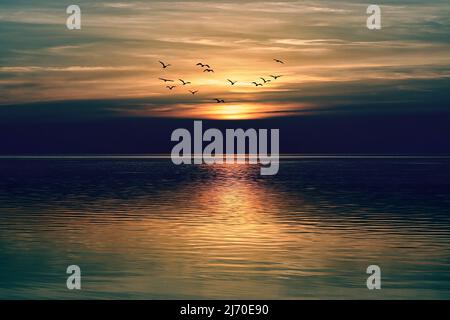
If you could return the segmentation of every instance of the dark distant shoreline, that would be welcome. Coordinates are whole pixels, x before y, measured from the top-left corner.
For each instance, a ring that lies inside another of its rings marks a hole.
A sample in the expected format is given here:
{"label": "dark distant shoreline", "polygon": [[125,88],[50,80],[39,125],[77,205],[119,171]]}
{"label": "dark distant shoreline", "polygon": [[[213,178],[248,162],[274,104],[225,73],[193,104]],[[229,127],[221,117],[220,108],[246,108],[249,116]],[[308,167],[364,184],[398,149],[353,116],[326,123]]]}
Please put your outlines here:
{"label": "dark distant shoreline", "polygon": [[[280,159],[415,159],[413,158],[422,159],[450,159],[450,155],[404,155],[382,154],[280,154]],[[170,154],[91,154],[85,154],[81,155],[75,154],[71,155],[0,155],[0,159],[169,159],[171,158]]]}

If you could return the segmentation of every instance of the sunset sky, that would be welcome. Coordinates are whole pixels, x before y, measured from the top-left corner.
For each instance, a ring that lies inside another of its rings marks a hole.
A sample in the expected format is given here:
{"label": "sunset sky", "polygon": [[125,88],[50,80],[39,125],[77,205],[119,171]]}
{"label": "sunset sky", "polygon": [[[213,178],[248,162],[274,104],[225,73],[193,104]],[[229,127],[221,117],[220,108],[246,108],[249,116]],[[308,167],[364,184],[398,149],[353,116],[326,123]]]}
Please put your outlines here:
{"label": "sunset sky", "polygon": [[[36,1],[0,0],[0,118],[9,123],[22,123],[28,119],[50,118],[55,122],[66,120],[92,121],[96,119],[177,118],[232,120],[347,114],[353,115],[450,113],[450,7],[447,1],[378,1],[382,9],[382,30],[372,31],[366,28],[367,4],[356,1],[294,1],[272,2],[250,1],[125,1]],[[71,4],[80,5],[82,12],[82,29],[70,31],[66,28],[66,7]],[[182,87],[178,80],[176,89],[169,91],[159,77],[192,81],[191,85]],[[252,83],[273,74],[284,76],[262,87],[255,87]],[[215,73],[203,73],[197,62],[209,63]],[[172,67],[162,70],[159,60],[170,63]],[[226,100],[225,104],[214,103],[214,97]],[[230,86],[226,79],[238,80],[235,86]],[[200,90],[194,97],[187,90]],[[286,64],[275,63],[274,58],[282,59]]]}

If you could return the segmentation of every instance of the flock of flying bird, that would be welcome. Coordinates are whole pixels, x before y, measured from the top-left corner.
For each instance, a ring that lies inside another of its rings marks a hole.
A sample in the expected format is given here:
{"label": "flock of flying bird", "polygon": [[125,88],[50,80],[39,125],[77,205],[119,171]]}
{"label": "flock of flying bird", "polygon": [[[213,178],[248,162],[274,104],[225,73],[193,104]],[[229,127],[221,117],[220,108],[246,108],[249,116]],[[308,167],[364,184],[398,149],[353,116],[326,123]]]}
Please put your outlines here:
{"label": "flock of flying bird", "polygon": [[[274,80],[276,80],[283,75],[270,75],[271,79],[260,77],[263,83],[254,81],[250,83],[254,84],[257,87],[262,86],[269,83]],[[199,67],[204,71],[201,72],[214,73],[214,69],[211,68],[210,65],[199,62],[195,65]],[[160,77],[159,79],[165,83],[174,83],[176,80],[168,79]],[[191,82],[182,79],[178,79],[183,87],[184,86],[191,84]],[[171,64],[167,64],[162,61],[159,62],[164,70],[172,65]],[[216,98],[212,100],[214,100],[218,103],[225,103],[225,100]],[[172,90],[178,86],[175,85],[167,85],[166,88]],[[188,90],[193,96],[200,91],[197,90]],[[233,86],[238,82],[228,79],[227,80],[230,84]],[[283,60],[276,59],[272,59],[277,63],[284,64]]]}

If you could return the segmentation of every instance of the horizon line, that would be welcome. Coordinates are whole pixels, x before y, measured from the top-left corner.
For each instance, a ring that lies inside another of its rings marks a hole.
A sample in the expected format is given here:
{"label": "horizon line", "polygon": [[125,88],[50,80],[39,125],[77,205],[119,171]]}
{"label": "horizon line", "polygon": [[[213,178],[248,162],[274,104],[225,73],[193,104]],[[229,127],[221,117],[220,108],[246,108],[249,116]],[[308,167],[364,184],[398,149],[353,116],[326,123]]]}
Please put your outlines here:
{"label": "horizon line", "polygon": [[[347,154],[343,153],[339,154],[300,153],[287,153],[283,154],[278,154],[279,159],[415,159],[450,159],[450,154],[361,154],[363,153]],[[49,154],[35,155],[31,154],[5,155],[0,155],[0,160],[15,159],[87,159],[137,159],[170,159],[172,158],[170,154],[160,154],[157,153],[153,154]],[[235,157],[257,157],[260,155],[238,154],[234,154]],[[199,153],[198,155],[192,155],[191,158],[205,157]],[[261,155],[261,157],[267,157],[276,156],[276,154],[270,155]],[[222,154],[225,158],[228,154]]]}

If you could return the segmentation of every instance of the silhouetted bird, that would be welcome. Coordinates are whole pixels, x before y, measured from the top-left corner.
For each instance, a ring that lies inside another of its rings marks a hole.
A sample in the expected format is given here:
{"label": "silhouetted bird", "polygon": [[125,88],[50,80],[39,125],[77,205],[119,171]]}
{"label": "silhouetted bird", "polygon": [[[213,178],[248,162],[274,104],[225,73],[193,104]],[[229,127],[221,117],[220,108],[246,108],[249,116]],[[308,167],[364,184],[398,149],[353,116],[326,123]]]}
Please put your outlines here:
{"label": "silhouetted bird", "polygon": [[206,67],[209,69],[210,69],[210,66],[208,64],[204,64],[200,62],[196,64],[197,66]]}
{"label": "silhouetted bird", "polygon": [[158,78],[161,80],[165,82],[174,82],[174,80],[167,79],[163,78]]}
{"label": "silhouetted bird", "polygon": [[214,70],[212,69],[207,68],[206,70],[205,68],[203,72],[214,72]]}
{"label": "silhouetted bird", "polygon": [[165,64],[164,62],[160,61],[159,62],[162,66],[164,69],[172,65],[169,64]]}
{"label": "silhouetted bird", "polygon": [[282,75],[271,75],[269,76],[275,79],[275,80],[280,77],[282,77]]}
{"label": "silhouetted bird", "polygon": [[260,79],[262,79],[264,83],[268,83],[272,80],[267,80],[261,77]]}
{"label": "silhouetted bird", "polygon": [[256,88],[258,86],[264,86],[262,84],[255,82],[251,82],[254,84],[255,84]]}
{"label": "silhouetted bird", "polygon": [[165,86],[170,90],[171,90],[177,86]]}
{"label": "silhouetted bird", "polygon": [[189,92],[193,95],[195,95],[198,91],[199,90],[193,91],[189,90]]}
{"label": "silhouetted bird", "polygon": [[226,102],[222,99],[219,99],[215,98],[214,101],[215,99],[217,103],[224,103]]}
{"label": "silhouetted bird", "polygon": [[181,79],[179,79],[182,83],[184,85],[191,84],[191,82],[187,82]]}
{"label": "silhouetted bird", "polygon": [[238,81],[233,81],[229,79],[227,79],[228,83],[229,81],[231,85],[233,85]]}
{"label": "silhouetted bird", "polygon": [[284,62],[278,59],[272,59],[276,62],[279,63],[284,64]]}

